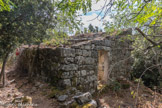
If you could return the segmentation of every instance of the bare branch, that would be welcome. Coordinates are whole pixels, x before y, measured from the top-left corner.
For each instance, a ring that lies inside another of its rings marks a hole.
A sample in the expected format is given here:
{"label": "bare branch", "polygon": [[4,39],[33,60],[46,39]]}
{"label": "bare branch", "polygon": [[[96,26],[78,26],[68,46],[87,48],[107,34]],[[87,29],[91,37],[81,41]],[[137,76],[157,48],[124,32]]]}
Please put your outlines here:
{"label": "bare branch", "polygon": [[141,9],[135,16],[130,19],[127,20],[131,20],[137,17],[143,10],[146,5],[147,4],[143,5]]}
{"label": "bare branch", "polygon": [[162,40],[161,42],[159,42],[155,45],[150,46],[145,49],[146,50],[148,50],[157,46],[162,44]]}
{"label": "bare branch", "polygon": [[[101,15],[103,11],[106,6],[107,0],[105,0],[104,6],[102,7],[100,13],[97,15],[98,16],[93,19],[87,21],[90,21],[95,20],[97,18]],[[110,0],[109,4],[111,1],[113,0]]]}
{"label": "bare branch", "polygon": [[162,37],[162,35],[145,35],[147,36],[158,37]]}
{"label": "bare branch", "polygon": [[145,38],[152,44],[156,46],[157,46],[157,43],[153,41],[144,34],[140,29],[136,27],[135,30],[136,30]]}
{"label": "bare branch", "polygon": [[135,105],[137,105],[137,101],[139,93],[138,95],[139,91],[140,82],[142,77],[147,71],[148,70],[155,67],[160,66],[162,65],[162,64],[156,64],[158,65],[154,65],[149,67],[144,70],[146,71],[143,71],[143,72],[139,78],[138,84],[137,87],[137,94],[136,98]]}

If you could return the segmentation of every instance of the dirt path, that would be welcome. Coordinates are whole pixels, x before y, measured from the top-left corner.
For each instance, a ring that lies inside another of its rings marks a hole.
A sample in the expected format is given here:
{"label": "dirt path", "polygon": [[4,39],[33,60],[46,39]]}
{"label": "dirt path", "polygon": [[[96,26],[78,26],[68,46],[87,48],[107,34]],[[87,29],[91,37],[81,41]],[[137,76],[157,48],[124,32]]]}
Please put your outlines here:
{"label": "dirt path", "polygon": [[[27,108],[57,108],[58,104],[56,100],[54,99],[49,99],[48,96],[49,86],[47,84],[39,82],[34,83],[36,82],[29,83],[27,78],[20,78],[19,79],[15,79],[15,81],[4,88],[0,88],[0,108],[4,108],[4,105],[7,105],[7,108],[14,108],[14,106],[10,104],[15,98],[18,98],[24,96],[28,96],[32,98],[32,104]],[[8,80],[10,81],[14,79],[14,75],[12,74],[10,74],[8,70],[5,72],[9,73]],[[9,71],[11,72],[13,71]]]}

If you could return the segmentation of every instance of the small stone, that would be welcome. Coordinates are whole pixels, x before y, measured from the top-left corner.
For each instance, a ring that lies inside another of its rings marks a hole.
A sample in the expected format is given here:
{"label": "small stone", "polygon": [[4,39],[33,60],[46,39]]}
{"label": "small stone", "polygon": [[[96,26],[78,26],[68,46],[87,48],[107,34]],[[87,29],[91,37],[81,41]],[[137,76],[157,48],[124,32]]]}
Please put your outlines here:
{"label": "small stone", "polygon": [[43,88],[44,86],[44,84],[42,84],[38,86],[40,87],[38,88]]}
{"label": "small stone", "polygon": [[11,97],[11,94],[8,94],[7,97]]}
{"label": "small stone", "polygon": [[42,84],[40,82],[36,82],[35,85],[37,87],[38,87]]}
{"label": "small stone", "polygon": [[150,96],[146,94],[142,94],[143,97],[148,97]]}
{"label": "small stone", "polygon": [[31,92],[35,92],[37,89],[36,87],[32,87]]}
{"label": "small stone", "polygon": [[17,94],[16,92],[13,96],[14,98],[19,96],[18,92]]}
{"label": "small stone", "polygon": [[68,95],[62,95],[60,96],[59,96],[57,100],[60,102],[64,102],[68,97]]}
{"label": "small stone", "polygon": [[32,104],[32,98],[28,96],[24,96],[22,99],[22,103],[25,103]]}

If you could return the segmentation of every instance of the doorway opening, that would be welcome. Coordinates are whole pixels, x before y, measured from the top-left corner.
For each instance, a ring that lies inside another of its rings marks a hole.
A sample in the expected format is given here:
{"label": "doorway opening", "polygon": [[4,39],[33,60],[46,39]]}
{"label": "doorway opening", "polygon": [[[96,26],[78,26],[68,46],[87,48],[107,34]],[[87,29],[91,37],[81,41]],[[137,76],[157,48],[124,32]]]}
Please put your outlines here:
{"label": "doorway opening", "polygon": [[107,83],[108,79],[108,70],[109,66],[108,59],[108,52],[103,50],[99,50],[101,51],[98,51],[98,86],[100,86]]}

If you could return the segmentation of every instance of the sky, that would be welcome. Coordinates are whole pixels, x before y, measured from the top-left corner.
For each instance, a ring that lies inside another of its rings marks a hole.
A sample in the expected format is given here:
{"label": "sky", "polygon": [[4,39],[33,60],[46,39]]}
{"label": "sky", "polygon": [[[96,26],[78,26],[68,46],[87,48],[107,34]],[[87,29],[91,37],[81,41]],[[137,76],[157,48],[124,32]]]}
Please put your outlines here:
{"label": "sky", "polygon": [[[103,30],[104,26],[103,27],[102,21],[100,21],[101,18],[103,14],[102,14],[97,18],[99,19],[96,18],[100,12],[101,11],[97,11],[100,9],[104,6],[105,0],[101,0],[98,2],[96,3],[95,1],[97,0],[91,0],[93,1],[92,6],[92,11],[89,12],[85,15],[82,14],[82,16],[80,16],[80,20],[81,19],[83,24],[84,24],[82,28],[86,27],[87,29],[90,23],[91,24],[94,26],[97,26],[101,29]],[[102,20],[105,21],[112,21],[109,16],[107,16]]]}

